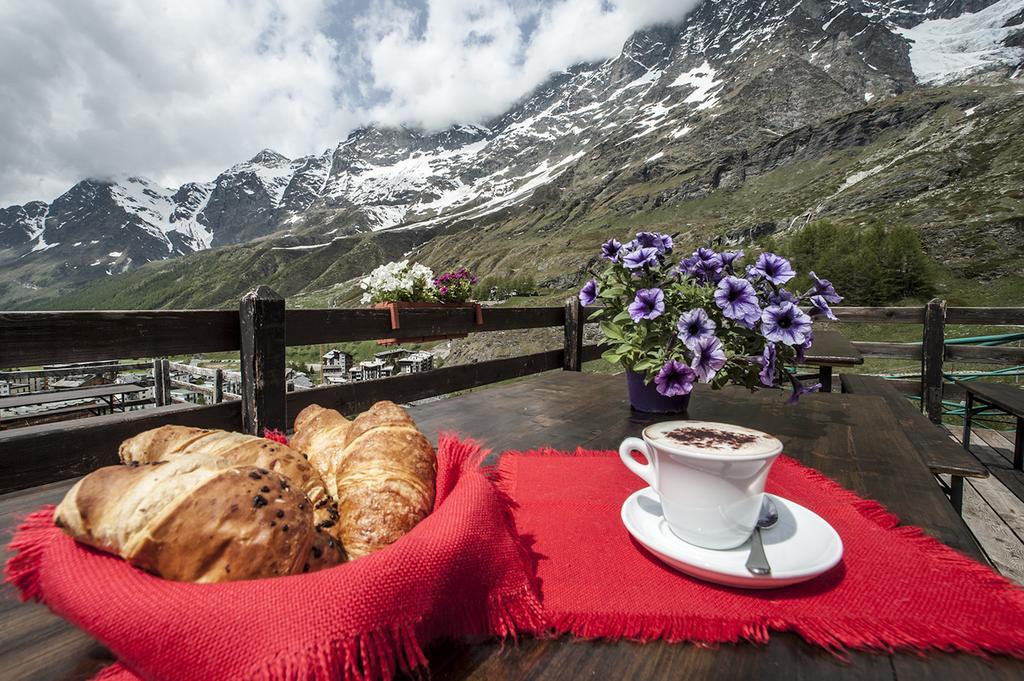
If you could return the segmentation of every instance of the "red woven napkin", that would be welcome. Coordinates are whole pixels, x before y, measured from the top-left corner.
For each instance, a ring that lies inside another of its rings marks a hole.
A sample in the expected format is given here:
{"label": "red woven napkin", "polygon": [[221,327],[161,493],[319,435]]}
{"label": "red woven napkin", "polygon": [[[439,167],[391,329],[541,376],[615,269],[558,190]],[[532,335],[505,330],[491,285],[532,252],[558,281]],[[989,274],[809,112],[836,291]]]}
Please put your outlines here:
{"label": "red woven napkin", "polygon": [[495,478],[515,504],[513,513],[519,533],[532,544],[543,603],[556,632],[591,638],[712,642],[768,641],[770,631],[792,631],[813,643],[839,653],[843,648],[889,650],[900,649],[961,651],[978,654],[1003,653],[1024,657],[1024,589],[912,527],[898,526],[898,520],[877,503],[860,498],[815,471],[781,455],[770,473],[767,490],[814,510],[837,530],[846,548],[842,562],[826,574],[803,584],[775,590],[748,591],[705,583],[672,570],[631,540],[619,516],[624,499],[646,484],[623,466],[616,452],[539,452],[503,454]]}
{"label": "red woven napkin", "polygon": [[527,571],[525,555],[513,531],[507,506],[478,468],[483,454],[477,445],[442,434],[438,449],[437,493],[434,512],[390,548],[353,562],[312,574],[253,581],[202,585],[167,581],[138,570],[119,559],[78,544],[52,524],[52,507],[36,512],[19,529],[9,547],[18,553],[7,562],[6,575],[24,597],[37,599],[109,647],[121,660],[102,675],[105,679],[137,676],[149,679],[377,679],[427,664],[420,645],[437,636],[483,635],[510,636],[518,632],[537,632],[544,626],[541,609]]}

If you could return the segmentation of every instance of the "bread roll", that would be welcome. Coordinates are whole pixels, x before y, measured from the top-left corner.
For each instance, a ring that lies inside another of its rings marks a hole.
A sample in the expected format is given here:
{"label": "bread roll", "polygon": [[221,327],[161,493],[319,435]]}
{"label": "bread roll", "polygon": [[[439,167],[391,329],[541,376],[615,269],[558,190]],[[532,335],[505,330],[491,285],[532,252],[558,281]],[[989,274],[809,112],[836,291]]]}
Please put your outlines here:
{"label": "bread roll", "polygon": [[137,462],[143,464],[171,460],[181,456],[199,454],[221,458],[233,465],[245,465],[268,469],[285,477],[308,497],[316,509],[316,521],[323,529],[333,526],[337,519],[336,507],[328,496],[323,479],[299,451],[265,438],[226,431],[167,425],[141,433],[124,441],[119,448],[119,456],[123,463]]}
{"label": "bread roll", "polygon": [[251,466],[234,466],[220,458],[191,453],[158,464],[105,467],[94,471],[75,484],[55,510],[54,521],[78,541],[117,555],[140,568],[174,581],[217,582],[280,576],[310,571],[342,562],[344,556],[337,541],[314,525],[312,504],[304,494],[276,472]]}
{"label": "bread roll", "polygon": [[414,527],[434,506],[436,459],[433,448],[401,406],[383,400],[345,426],[341,414],[313,405],[298,415],[293,443],[302,443],[303,451],[319,470],[324,470],[326,484],[336,495],[340,517],[338,535],[349,558],[357,558],[387,547]]}

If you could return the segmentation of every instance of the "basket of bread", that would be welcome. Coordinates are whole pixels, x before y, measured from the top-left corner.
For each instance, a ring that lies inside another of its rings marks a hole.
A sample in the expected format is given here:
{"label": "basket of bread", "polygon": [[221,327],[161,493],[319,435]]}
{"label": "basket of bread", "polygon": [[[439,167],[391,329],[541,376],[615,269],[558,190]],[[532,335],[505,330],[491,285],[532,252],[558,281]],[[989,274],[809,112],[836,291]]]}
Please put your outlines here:
{"label": "basket of bread", "polygon": [[298,414],[290,444],[238,433],[171,425],[138,434],[119,445],[120,465],[98,469],[78,481],[59,504],[29,516],[13,538],[6,574],[24,598],[37,599],[108,646],[120,661],[106,672],[113,678],[382,678],[426,664],[421,644],[435,636],[506,635],[542,629],[543,619],[529,564],[505,503],[480,468],[485,452],[475,443],[442,433],[436,450],[401,406],[381,401],[351,421],[337,411],[313,405]]}

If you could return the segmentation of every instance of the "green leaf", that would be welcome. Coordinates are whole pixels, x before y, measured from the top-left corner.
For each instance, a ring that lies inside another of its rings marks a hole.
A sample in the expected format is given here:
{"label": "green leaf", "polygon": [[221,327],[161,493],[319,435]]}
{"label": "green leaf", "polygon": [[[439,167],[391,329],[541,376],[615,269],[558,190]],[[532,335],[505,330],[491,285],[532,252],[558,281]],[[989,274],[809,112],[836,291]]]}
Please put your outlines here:
{"label": "green leaf", "polygon": [[613,287],[603,288],[600,291],[600,297],[609,298],[616,298],[625,295],[626,289],[621,286],[611,286]]}
{"label": "green leaf", "polygon": [[622,311],[615,316],[611,320],[616,323],[621,323],[627,321],[632,321],[627,309]]}
{"label": "green leaf", "polygon": [[613,350],[608,350],[601,354],[602,359],[612,364],[619,364],[621,360],[621,356]]}
{"label": "green leaf", "polygon": [[623,332],[621,328],[615,324],[608,322],[600,322],[600,328],[601,332],[605,338],[620,341],[624,340]]}

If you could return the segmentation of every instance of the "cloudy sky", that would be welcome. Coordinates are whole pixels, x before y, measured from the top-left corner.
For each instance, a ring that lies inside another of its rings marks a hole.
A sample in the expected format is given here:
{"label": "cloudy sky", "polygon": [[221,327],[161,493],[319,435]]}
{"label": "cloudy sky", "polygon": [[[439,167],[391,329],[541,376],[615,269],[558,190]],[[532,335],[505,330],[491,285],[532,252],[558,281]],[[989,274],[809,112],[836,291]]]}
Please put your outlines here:
{"label": "cloudy sky", "polygon": [[0,3],[0,206],[37,199],[50,201],[80,179],[123,173],[145,175],[171,187],[190,180],[210,180],[220,171],[268,147],[292,157],[333,147],[358,125],[410,123],[435,128],[494,117],[550,75],[574,63],[613,57],[631,33],[645,26],[681,18],[693,0],[359,0],[5,0]]}

